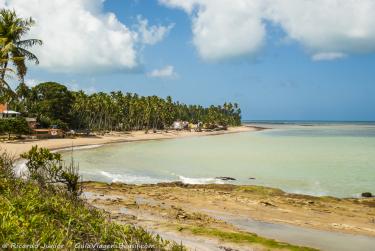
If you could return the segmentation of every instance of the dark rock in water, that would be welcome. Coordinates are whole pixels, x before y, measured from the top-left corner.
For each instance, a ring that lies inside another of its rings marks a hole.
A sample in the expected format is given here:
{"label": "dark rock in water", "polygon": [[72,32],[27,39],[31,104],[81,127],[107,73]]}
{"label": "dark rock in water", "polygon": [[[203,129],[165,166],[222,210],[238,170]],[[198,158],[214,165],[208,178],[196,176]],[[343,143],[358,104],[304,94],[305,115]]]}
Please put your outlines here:
{"label": "dark rock in water", "polygon": [[236,179],[231,177],[227,177],[223,176],[225,177],[217,177],[214,179],[219,179],[225,181],[233,180],[232,181],[236,180]]}
{"label": "dark rock in water", "polygon": [[255,180],[255,178],[253,177],[248,178],[251,180]]}
{"label": "dark rock in water", "polygon": [[363,197],[364,197],[368,198],[373,197],[372,193],[369,192],[365,192],[360,195]]}

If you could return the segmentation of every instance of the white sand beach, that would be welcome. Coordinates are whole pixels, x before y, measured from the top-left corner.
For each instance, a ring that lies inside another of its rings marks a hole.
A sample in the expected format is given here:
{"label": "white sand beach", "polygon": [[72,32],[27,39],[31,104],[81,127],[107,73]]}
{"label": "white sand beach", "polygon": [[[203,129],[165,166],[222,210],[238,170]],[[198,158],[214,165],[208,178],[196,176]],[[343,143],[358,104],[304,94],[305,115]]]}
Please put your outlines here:
{"label": "white sand beach", "polygon": [[144,131],[135,131],[127,133],[110,133],[102,135],[95,135],[87,137],[64,138],[52,139],[28,140],[5,142],[0,143],[0,149],[5,150],[16,158],[17,158],[23,153],[29,150],[33,146],[35,145],[53,150],[67,147],[76,146],[96,145],[122,142],[143,141],[152,140],[167,139],[188,137],[218,135],[232,133],[237,133],[249,131],[256,131],[262,128],[247,126],[240,126],[238,127],[231,127],[224,131],[216,131],[208,132],[210,131],[200,132],[181,131],[169,130],[168,132],[162,131],[157,131],[156,133],[150,132],[146,134]]}

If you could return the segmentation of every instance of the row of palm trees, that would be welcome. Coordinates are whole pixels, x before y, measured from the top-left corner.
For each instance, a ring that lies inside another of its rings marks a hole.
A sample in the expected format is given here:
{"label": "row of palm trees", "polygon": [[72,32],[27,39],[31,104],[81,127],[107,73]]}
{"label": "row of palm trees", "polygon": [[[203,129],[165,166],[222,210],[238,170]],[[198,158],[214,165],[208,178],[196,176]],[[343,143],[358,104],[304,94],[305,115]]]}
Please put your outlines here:
{"label": "row of palm trees", "polygon": [[37,64],[39,63],[38,58],[31,52],[28,49],[36,45],[42,45],[42,41],[38,39],[24,39],[30,29],[36,22],[31,18],[22,18],[18,17],[14,10],[2,9],[0,11],[0,97],[2,102],[6,101],[15,96],[7,80],[16,77],[22,83],[24,82],[24,78],[27,72],[26,61],[32,61]]}
{"label": "row of palm trees", "polygon": [[101,92],[88,95],[81,91],[73,93],[74,97],[74,102],[72,108],[72,127],[78,129],[88,129],[97,131],[110,130],[126,131],[135,130],[149,130],[166,129],[170,128],[174,121],[179,120],[187,121],[196,124],[199,122],[203,123],[205,127],[212,128],[218,125],[227,126],[235,126],[241,124],[241,111],[237,104],[226,103],[222,106],[212,106],[205,108],[199,105],[188,105],[173,101],[170,95],[165,99],[155,96],[149,96],[145,97],[130,93],[112,92],[109,94]]}

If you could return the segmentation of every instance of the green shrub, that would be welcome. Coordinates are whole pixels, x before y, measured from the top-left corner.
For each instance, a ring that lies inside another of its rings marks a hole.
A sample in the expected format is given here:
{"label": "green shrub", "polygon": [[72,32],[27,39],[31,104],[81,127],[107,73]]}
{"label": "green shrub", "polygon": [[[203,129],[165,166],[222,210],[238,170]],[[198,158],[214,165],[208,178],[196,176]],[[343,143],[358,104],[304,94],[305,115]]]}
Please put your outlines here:
{"label": "green shrub", "polygon": [[99,211],[85,206],[83,202],[79,200],[73,200],[62,193],[57,193],[42,189],[31,182],[27,182],[19,180],[15,183],[5,182],[2,179],[0,190],[0,244],[7,244],[15,243],[22,244],[59,245],[69,250],[80,244],[96,243],[108,245],[122,243],[126,245],[146,244],[150,246],[150,250],[167,248],[168,243],[148,233],[142,229],[129,225],[119,225],[108,221],[106,215]]}
{"label": "green shrub", "polygon": [[13,169],[13,164],[14,158],[6,152],[5,151],[1,151],[1,148],[0,150],[0,178],[7,179],[14,179],[15,177]]}
{"label": "green shrub", "polygon": [[18,117],[14,118],[0,119],[0,133],[3,134],[8,134],[10,138],[11,133],[12,134],[19,135],[25,134],[29,134],[30,132],[27,121],[22,117]]}
{"label": "green shrub", "polygon": [[[127,224],[121,225],[111,222],[104,212],[86,205],[84,201],[76,197],[71,196],[69,189],[55,189],[53,185],[46,185],[51,177],[55,179],[56,175],[67,180],[71,179],[65,175],[77,175],[67,169],[62,173],[60,167],[61,156],[42,148],[35,147],[25,155],[29,160],[28,167],[30,172],[30,179],[22,179],[14,177],[12,159],[4,152],[0,154],[0,243],[3,247],[7,244],[9,249],[18,249],[12,243],[19,245],[38,245],[38,249],[47,246],[69,250],[84,246],[84,250],[89,249],[86,245],[106,245],[102,248],[96,247],[90,249],[104,249],[112,250],[117,248],[104,248],[113,245],[122,245],[130,250],[185,250],[184,248],[164,240],[147,232],[141,228]],[[40,181],[45,182],[44,185],[40,185]]]}
{"label": "green shrub", "polygon": [[43,148],[39,148],[34,145],[30,151],[21,155],[22,158],[26,159],[27,162],[26,165],[28,169],[30,179],[37,181],[42,188],[46,188],[55,189],[61,187],[57,185],[64,185],[67,192],[71,195],[77,197],[80,193],[79,177],[78,172],[78,168],[74,165],[73,160],[68,166],[63,162],[59,153],[52,153],[47,149]]}

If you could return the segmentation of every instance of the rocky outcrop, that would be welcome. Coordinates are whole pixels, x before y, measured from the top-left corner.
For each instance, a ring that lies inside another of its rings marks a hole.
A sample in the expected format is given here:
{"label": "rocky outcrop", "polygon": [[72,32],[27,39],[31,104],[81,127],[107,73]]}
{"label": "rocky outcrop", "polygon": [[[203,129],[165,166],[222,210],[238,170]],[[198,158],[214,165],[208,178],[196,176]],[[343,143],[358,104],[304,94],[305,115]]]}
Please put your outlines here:
{"label": "rocky outcrop", "polygon": [[373,197],[372,193],[368,192],[363,192],[361,195],[362,197],[369,198]]}

